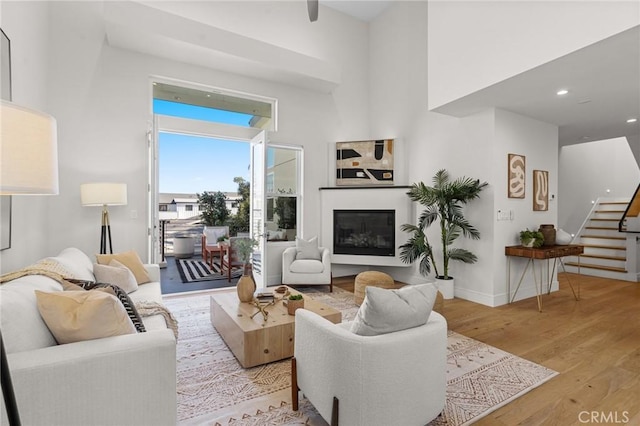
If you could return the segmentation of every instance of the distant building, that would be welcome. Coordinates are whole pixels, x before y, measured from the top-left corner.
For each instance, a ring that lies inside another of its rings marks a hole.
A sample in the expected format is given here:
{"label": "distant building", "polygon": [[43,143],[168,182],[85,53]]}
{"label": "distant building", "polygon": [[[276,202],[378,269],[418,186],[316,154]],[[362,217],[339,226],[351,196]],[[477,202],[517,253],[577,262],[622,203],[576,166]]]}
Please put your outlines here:
{"label": "distant building", "polygon": [[[198,198],[196,194],[164,193],[159,193],[159,220],[184,219],[189,219],[198,217],[201,213],[200,205],[198,203]],[[236,192],[223,192],[226,197],[226,206],[233,216],[238,213],[238,205],[241,198]]]}

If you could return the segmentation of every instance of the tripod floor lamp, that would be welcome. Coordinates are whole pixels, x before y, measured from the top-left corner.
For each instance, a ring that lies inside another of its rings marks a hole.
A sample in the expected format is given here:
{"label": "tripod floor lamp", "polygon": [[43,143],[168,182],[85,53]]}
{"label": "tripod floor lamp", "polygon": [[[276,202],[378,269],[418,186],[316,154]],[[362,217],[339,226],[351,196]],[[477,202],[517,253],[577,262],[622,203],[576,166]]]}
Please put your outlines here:
{"label": "tripod floor lamp", "polygon": [[89,183],[81,185],[81,202],[83,206],[102,206],[101,236],[100,249],[100,254],[107,254],[107,244],[108,242],[109,253],[113,253],[110,224],[109,219],[108,206],[127,205],[127,185],[123,183]]}
{"label": "tripod floor lamp", "polygon": [[[0,115],[2,119],[0,123],[0,195],[31,195],[58,194],[57,124],[54,118],[46,114],[19,106],[11,102],[2,100],[0,104]],[[0,376],[2,389],[8,420],[11,426],[20,425],[20,419],[2,334],[0,329],[1,372]],[[23,398],[27,393],[22,391]]]}

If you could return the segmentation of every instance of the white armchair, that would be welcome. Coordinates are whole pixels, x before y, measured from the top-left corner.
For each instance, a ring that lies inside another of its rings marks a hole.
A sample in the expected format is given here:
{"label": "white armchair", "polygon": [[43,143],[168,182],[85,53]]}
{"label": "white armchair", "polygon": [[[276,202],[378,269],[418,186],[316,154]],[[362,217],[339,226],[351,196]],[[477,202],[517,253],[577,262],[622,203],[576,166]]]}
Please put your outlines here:
{"label": "white armchair", "polygon": [[296,259],[297,253],[296,247],[290,247],[284,250],[282,257],[282,284],[289,285],[328,285],[331,293],[333,291],[331,267],[331,256],[329,250],[323,247],[319,247],[321,260],[309,259]]}
{"label": "white armchair", "polygon": [[376,336],[360,336],[349,331],[350,323],[334,324],[312,312],[297,309],[295,321],[295,347],[292,362],[292,408],[297,411],[299,391],[311,402],[323,418],[332,425],[368,426],[383,425],[425,425],[438,416],[444,408],[446,395],[447,322],[439,313],[432,312],[427,323],[421,326]]}

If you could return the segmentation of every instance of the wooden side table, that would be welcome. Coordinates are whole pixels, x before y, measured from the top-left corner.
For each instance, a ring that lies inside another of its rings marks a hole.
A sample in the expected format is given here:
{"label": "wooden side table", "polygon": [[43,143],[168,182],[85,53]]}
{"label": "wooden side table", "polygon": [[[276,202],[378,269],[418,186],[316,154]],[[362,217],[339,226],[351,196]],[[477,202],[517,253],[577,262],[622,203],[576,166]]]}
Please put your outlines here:
{"label": "wooden side table", "polygon": [[[562,258],[566,256],[578,256],[578,275],[580,272],[580,256],[584,251],[584,247],[580,245],[563,245],[545,246],[538,248],[520,246],[505,246],[505,253],[507,260],[507,285],[508,299],[509,303],[513,302],[527,271],[530,265],[533,275],[534,281],[536,288],[536,294],[539,312],[542,312],[543,271],[541,262],[540,267],[540,279],[538,280],[535,270],[534,260],[546,260],[547,268],[547,295],[551,291],[552,279],[556,269],[558,259],[564,272],[566,272]],[[511,257],[518,257],[527,258],[528,261],[521,275],[517,286],[512,296],[511,293]],[[577,293],[568,277],[566,277],[576,300],[579,300],[580,294],[580,282],[577,283]],[[551,259],[554,260],[551,272],[549,269]]]}

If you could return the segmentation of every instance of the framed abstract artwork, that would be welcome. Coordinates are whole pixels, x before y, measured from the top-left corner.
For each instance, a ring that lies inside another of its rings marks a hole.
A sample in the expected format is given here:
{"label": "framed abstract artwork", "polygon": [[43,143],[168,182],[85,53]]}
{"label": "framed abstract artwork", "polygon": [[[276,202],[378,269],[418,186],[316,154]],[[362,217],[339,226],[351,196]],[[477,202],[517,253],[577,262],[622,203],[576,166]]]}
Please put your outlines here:
{"label": "framed abstract artwork", "polygon": [[517,154],[508,154],[508,198],[517,198],[521,199],[525,198],[525,192],[526,160],[525,156]]}
{"label": "framed abstract artwork", "polygon": [[351,142],[336,142],[336,185],[340,186],[355,185],[394,185],[393,139],[385,139],[383,140],[355,141]]}
{"label": "framed abstract artwork", "polygon": [[534,170],[533,173],[533,211],[547,211],[549,202],[549,195],[548,184],[549,180],[548,175],[548,171]]}

